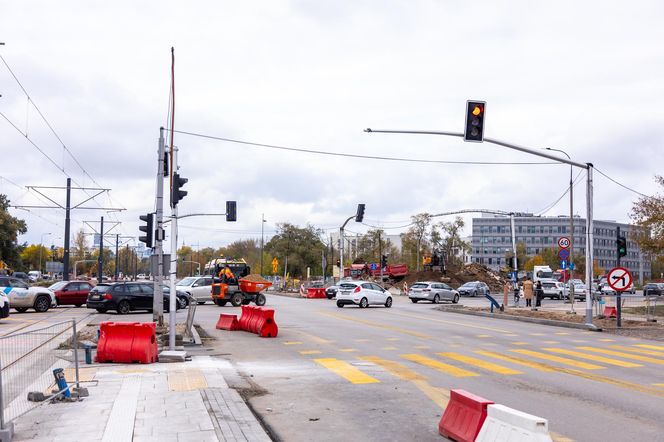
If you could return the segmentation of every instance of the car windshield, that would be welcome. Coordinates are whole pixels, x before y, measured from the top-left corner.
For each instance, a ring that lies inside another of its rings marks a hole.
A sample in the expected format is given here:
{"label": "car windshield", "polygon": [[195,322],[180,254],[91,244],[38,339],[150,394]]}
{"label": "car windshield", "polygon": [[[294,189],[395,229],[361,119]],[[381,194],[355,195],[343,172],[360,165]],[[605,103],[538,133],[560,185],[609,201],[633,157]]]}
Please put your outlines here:
{"label": "car windshield", "polygon": [[412,288],[424,288],[428,287],[429,284],[425,283],[416,283],[412,285]]}
{"label": "car windshield", "polygon": [[198,280],[198,278],[196,277],[188,277],[183,279],[176,284],[179,286],[190,286],[194,284],[194,282]]}
{"label": "car windshield", "polygon": [[60,290],[68,284],[68,282],[66,281],[61,281],[56,283],[55,283],[48,287],[51,290],[56,291]]}
{"label": "car windshield", "polygon": [[355,289],[357,285],[358,284],[352,283],[342,283],[341,285],[340,283],[340,288],[343,289]]}
{"label": "car windshield", "polygon": [[459,288],[473,288],[477,286],[479,284],[474,282],[473,282],[469,282],[464,284]]}

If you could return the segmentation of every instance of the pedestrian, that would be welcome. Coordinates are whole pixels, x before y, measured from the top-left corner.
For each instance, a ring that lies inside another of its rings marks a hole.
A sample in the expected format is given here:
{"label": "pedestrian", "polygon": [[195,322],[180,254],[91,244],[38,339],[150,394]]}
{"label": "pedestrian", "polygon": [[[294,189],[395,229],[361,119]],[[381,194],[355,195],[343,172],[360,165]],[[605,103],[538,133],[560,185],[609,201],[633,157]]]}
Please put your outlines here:
{"label": "pedestrian", "polygon": [[526,300],[526,307],[532,307],[533,292],[534,286],[533,281],[529,278],[528,277],[526,281],[524,281],[523,286],[524,296]]}
{"label": "pedestrian", "polygon": [[509,294],[512,289],[511,284],[509,280],[506,280],[503,289],[503,304],[504,308],[506,308],[508,304],[508,298]]}
{"label": "pedestrian", "polygon": [[536,284],[535,289],[536,307],[541,307],[541,302],[543,298],[543,290],[542,286],[541,281],[538,280]]}

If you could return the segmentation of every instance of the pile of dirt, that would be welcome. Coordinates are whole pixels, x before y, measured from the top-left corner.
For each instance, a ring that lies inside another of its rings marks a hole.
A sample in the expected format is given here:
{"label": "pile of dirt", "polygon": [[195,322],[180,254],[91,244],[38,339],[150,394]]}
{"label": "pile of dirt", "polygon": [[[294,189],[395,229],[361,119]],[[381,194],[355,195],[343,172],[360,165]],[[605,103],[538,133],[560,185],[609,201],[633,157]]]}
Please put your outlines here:
{"label": "pile of dirt", "polygon": [[502,293],[503,287],[505,280],[499,274],[480,264],[474,263],[458,267],[456,266],[448,268],[446,272],[432,271],[423,271],[410,273],[405,279],[409,286],[413,283],[419,281],[438,281],[448,283],[452,288],[457,288],[467,282],[476,281],[480,281],[485,283],[489,286],[491,293]]}
{"label": "pile of dirt", "polygon": [[265,280],[261,275],[255,274],[250,274],[240,279],[247,281],[257,283],[269,283],[269,281]]}

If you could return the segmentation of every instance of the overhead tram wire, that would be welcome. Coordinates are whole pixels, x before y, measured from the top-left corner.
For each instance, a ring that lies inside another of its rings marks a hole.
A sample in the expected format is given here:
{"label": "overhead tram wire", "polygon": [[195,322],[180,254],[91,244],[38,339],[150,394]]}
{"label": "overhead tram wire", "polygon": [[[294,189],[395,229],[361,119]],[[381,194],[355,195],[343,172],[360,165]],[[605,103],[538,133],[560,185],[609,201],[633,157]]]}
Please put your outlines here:
{"label": "overhead tram wire", "polygon": [[654,197],[644,194],[625,185],[612,178],[600,170],[596,167],[594,167],[595,172],[596,171],[606,178],[612,182],[625,189],[645,198],[654,198]]}
{"label": "overhead tram wire", "polygon": [[[567,186],[566,189],[560,197],[556,199],[553,203],[547,206],[543,209],[539,211],[534,212],[541,216],[542,215],[550,210],[558,204],[562,199],[564,197],[568,194],[570,190],[569,186]],[[579,171],[576,177],[574,178],[572,186],[577,187],[575,186],[582,181],[579,179],[583,171]]]}
{"label": "overhead tram wire", "polygon": [[292,147],[261,143],[233,139],[179,130],[174,130],[173,132],[185,135],[251,146],[302,153],[331,156],[364,159],[402,162],[440,164],[475,165],[557,165],[557,162],[500,162],[476,161],[429,160],[423,159],[375,156],[334,152]]}

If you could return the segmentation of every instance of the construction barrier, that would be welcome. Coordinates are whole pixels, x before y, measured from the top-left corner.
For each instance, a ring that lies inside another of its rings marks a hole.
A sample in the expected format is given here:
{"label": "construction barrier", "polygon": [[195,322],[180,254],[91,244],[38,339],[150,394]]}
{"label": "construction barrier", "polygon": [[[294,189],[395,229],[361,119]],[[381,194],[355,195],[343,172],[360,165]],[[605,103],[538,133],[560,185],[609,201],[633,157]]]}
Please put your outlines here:
{"label": "construction barrier", "polygon": [[311,299],[326,298],[325,293],[325,289],[321,287],[309,287],[307,290],[307,298]]}
{"label": "construction barrier", "polygon": [[617,318],[617,311],[616,307],[604,306],[603,316],[610,318]]}
{"label": "construction barrier", "polygon": [[450,438],[458,442],[473,442],[481,429],[487,415],[487,406],[494,403],[494,402],[472,394],[460,389],[452,389],[450,392],[450,400],[439,423],[439,434],[445,437]]}
{"label": "construction barrier", "polygon": [[538,417],[498,404],[493,404],[487,406],[487,416],[476,439],[477,442],[494,442],[498,441],[503,442],[551,442],[552,439],[548,431],[548,420]]}
{"label": "construction barrier", "polygon": [[227,314],[221,313],[218,321],[216,325],[216,329],[231,330],[237,330],[239,324],[236,315]]}
{"label": "construction barrier", "polygon": [[303,297],[307,297],[307,292],[305,291],[304,284],[301,284],[299,291],[300,296]]}
{"label": "construction barrier", "polygon": [[157,362],[157,358],[158,352],[156,340],[156,325],[154,322],[146,323],[124,323],[104,322],[100,324],[99,341],[97,347],[96,361],[102,363],[108,362],[119,363],[152,363]]}
{"label": "construction barrier", "polygon": [[276,337],[278,333],[278,328],[276,323],[274,320],[274,309],[270,309],[256,306],[244,305],[242,307],[242,314],[238,323],[238,329],[257,334],[261,337]]}

